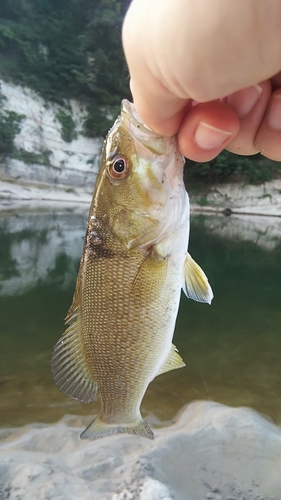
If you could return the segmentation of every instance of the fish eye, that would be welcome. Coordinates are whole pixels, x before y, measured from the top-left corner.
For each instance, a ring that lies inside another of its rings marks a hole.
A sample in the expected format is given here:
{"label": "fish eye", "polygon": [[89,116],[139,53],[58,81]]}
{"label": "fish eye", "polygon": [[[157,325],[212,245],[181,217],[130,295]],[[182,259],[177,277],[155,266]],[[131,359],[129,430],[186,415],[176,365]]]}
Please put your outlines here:
{"label": "fish eye", "polygon": [[129,169],[128,162],[126,158],[122,155],[117,155],[114,159],[110,164],[108,170],[110,176],[114,179],[122,179],[126,177],[128,173]]}
{"label": "fish eye", "polygon": [[120,159],[115,161],[113,166],[114,170],[117,174],[117,172],[119,173],[123,173],[125,169],[126,168],[125,163],[123,159]]}

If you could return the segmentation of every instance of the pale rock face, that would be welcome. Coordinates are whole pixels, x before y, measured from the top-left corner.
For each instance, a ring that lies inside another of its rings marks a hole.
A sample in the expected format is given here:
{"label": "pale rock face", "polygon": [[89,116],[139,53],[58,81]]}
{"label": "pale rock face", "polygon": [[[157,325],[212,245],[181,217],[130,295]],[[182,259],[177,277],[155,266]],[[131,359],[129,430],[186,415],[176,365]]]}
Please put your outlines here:
{"label": "pale rock face", "polygon": [[[89,139],[82,135],[83,122],[86,115],[86,110],[79,102],[72,100],[66,102],[65,108],[43,100],[38,94],[27,88],[5,82],[0,79],[1,92],[7,99],[3,104],[4,109],[25,115],[20,125],[22,129],[15,139],[15,146],[28,152],[39,154],[43,151],[51,151],[49,158],[51,165],[44,165],[40,163],[27,164],[17,159],[8,158],[0,166],[0,200],[11,203],[11,200],[34,200],[37,205],[45,199],[45,204],[52,200],[74,203],[89,202],[89,197],[92,193],[101,155],[102,143],[102,138]],[[207,195],[200,200],[197,195],[191,196],[191,210],[197,212],[216,212],[230,211],[235,214],[262,215],[281,216],[281,179],[276,179],[258,186],[246,185],[231,183],[216,186],[209,189]],[[76,125],[77,138],[69,143],[63,140],[61,134],[61,124],[56,116],[61,109],[70,114]]]}
{"label": "pale rock face", "polygon": [[[191,196],[191,203],[194,211],[222,212],[226,210],[235,214],[260,215],[280,216],[281,212],[281,179],[276,179],[259,185],[255,185],[236,183],[222,184],[209,188],[208,192],[205,199],[199,199],[195,196]],[[202,207],[202,201],[204,202]]]}
{"label": "pale rock face", "polygon": [[[8,158],[0,168],[0,180],[8,180],[26,183],[38,183],[78,187],[84,187],[87,192],[92,191],[96,173],[98,169],[102,143],[102,138],[91,139],[81,136],[83,121],[87,112],[82,105],[73,100],[67,102],[67,107],[63,108],[55,104],[46,102],[38,95],[30,89],[9,83],[0,80],[2,94],[8,99],[3,102],[3,108],[26,116],[20,124],[21,130],[14,142],[16,147],[31,152],[39,154],[43,151],[50,151],[50,165],[32,164],[26,164],[22,161]],[[61,136],[61,124],[55,116],[60,109],[70,113],[76,125],[77,138],[69,143],[64,141]]]}

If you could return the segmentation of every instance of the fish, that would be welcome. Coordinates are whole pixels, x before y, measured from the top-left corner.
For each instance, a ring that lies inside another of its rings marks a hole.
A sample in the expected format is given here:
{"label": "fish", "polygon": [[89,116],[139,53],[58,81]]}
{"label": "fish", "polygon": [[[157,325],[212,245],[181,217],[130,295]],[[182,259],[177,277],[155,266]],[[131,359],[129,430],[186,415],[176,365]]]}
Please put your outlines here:
{"label": "fish", "polygon": [[141,121],[132,103],[123,99],[120,113],[105,140],[88,219],[85,240],[72,304],[65,320],[67,328],[55,346],[51,358],[51,369],[54,381],[63,394],[85,403],[91,403],[99,392],[101,405],[99,414],[81,434],[81,439],[94,439],[117,434],[131,434],[153,439],[154,434],[150,426],[143,418],[140,411],[141,403],[149,383],[158,375],[185,365],[172,341],[182,288],[188,298],[211,304],[213,293],[206,275],[188,252],[190,214],[189,199],[183,180],[184,159],[178,150],[176,137],[163,137],[156,134]]}

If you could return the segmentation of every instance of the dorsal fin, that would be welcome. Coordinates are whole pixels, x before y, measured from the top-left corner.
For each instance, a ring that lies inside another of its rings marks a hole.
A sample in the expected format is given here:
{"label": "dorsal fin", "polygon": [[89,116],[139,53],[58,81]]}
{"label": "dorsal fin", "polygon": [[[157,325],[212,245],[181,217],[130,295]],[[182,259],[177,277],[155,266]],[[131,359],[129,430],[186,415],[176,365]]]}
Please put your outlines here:
{"label": "dorsal fin", "polygon": [[201,268],[193,259],[188,252],[184,264],[184,279],[183,290],[187,297],[199,302],[202,302],[210,304],[213,298],[213,293],[211,287],[205,274]]}
{"label": "dorsal fin", "polygon": [[172,344],[171,347],[169,354],[165,361],[160,368],[159,373],[158,371],[157,376],[161,374],[169,371],[175,369],[181,368],[185,366],[186,366],[180,355],[178,354],[178,350],[174,344]]}
{"label": "dorsal fin", "polygon": [[82,332],[79,308],[80,273],[79,271],[73,302],[66,318],[66,322],[69,326],[64,333],[55,346],[51,358],[51,369],[54,381],[60,390],[66,395],[72,398],[80,401],[86,403],[90,402],[94,400],[97,392],[97,384],[93,378],[88,367],[82,340]]}

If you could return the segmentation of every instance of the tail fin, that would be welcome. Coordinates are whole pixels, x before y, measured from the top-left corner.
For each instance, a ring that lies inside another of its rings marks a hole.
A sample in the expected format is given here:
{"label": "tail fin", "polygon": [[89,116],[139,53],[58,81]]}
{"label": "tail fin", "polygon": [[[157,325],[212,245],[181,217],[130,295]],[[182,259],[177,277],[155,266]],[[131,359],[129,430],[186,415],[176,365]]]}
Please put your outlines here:
{"label": "tail fin", "polygon": [[100,416],[97,416],[95,420],[84,430],[80,436],[81,439],[90,439],[94,440],[100,438],[112,435],[121,434],[129,434],[141,436],[150,439],[154,439],[154,434],[148,423],[142,419],[135,424],[128,425],[116,424],[107,424],[102,420]]}

